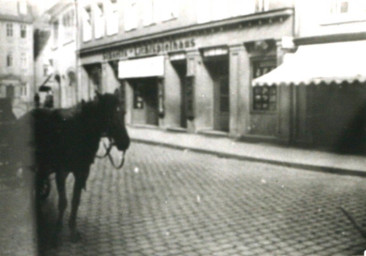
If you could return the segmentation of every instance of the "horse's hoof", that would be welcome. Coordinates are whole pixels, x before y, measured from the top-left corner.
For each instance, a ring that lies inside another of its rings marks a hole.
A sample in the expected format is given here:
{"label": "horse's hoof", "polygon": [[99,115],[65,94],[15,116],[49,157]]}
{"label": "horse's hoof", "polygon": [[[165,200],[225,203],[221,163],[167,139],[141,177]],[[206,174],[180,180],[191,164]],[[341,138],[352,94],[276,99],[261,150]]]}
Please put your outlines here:
{"label": "horse's hoof", "polygon": [[81,240],[81,236],[80,232],[76,231],[72,231],[74,232],[71,232],[71,235],[70,239],[72,243],[76,243],[80,241]]}
{"label": "horse's hoof", "polygon": [[60,236],[59,232],[56,232],[51,238],[50,244],[52,248],[57,248],[62,245],[61,234]]}

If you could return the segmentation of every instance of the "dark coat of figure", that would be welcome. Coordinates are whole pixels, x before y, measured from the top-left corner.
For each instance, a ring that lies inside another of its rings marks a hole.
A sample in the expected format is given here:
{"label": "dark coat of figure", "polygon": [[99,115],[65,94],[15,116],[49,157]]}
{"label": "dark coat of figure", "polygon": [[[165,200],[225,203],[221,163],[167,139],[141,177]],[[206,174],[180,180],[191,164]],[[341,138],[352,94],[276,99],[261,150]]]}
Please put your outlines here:
{"label": "dark coat of figure", "polygon": [[[58,208],[57,229],[56,233],[59,233],[62,227],[63,217],[67,204],[65,185],[66,178],[70,172],[74,175],[75,179],[73,191],[72,206],[69,222],[72,241],[76,241],[81,237],[76,229],[76,218],[82,190],[86,185],[90,167],[94,161],[99,145],[101,137],[105,135],[112,140],[118,149],[123,152],[129,148],[130,140],[124,122],[124,114],[120,109],[120,105],[118,97],[113,94],[107,94],[101,95],[97,94],[96,98],[92,101],[88,102],[83,102],[75,107],[68,109],[46,109],[42,108],[34,109],[15,122],[16,124],[14,143],[18,148],[19,152],[24,152],[24,149],[31,154],[21,154],[27,158],[22,160],[22,164],[26,163],[33,166],[36,170],[39,181],[46,178],[52,173],[56,174],[56,183],[59,197]],[[30,128],[28,133],[24,132],[24,128],[30,124]],[[34,156],[31,161],[29,155]],[[18,135],[23,133],[23,137]]]}

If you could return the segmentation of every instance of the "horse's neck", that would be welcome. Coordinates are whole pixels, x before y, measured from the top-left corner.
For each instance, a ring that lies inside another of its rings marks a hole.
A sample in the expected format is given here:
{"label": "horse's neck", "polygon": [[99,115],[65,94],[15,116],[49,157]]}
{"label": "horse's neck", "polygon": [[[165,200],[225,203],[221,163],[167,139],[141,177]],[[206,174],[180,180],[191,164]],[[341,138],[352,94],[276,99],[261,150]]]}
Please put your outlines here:
{"label": "horse's neck", "polygon": [[90,136],[89,138],[93,138],[94,141],[99,143],[100,138],[101,139],[102,135],[105,131],[106,127],[105,121],[103,120],[104,118],[100,112],[98,110],[96,105],[95,104],[91,104],[89,105],[84,107],[85,109],[80,113],[81,117],[82,123],[83,128],[86,134]]}

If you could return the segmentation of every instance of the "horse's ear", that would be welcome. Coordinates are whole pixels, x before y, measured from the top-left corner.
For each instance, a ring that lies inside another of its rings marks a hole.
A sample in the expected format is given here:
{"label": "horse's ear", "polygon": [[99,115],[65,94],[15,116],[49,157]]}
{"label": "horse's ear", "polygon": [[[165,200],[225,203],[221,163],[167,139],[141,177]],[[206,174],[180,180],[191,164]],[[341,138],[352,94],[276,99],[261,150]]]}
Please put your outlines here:
{"label": "horse's ear", "polygon": [[101,93],[97,90],[95,90],[95,95],[98,100],[101,96]]}

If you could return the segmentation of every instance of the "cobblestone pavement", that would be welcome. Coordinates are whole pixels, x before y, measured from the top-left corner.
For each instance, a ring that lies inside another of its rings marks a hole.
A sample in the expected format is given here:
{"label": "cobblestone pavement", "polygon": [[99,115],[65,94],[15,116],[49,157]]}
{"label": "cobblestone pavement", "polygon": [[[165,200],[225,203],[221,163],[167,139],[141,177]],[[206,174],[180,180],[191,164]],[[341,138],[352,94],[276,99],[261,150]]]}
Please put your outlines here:
{"label": "cobblestone pavement", "polygon": [[0,162],[0,255],[5,256],[22,256],[26,255],[29,256],[36,255],[37,251],[36,230],[35,221],[33,191],[33,173],[28,170],[20,170],[16,171],[10,168],[2,166]]}
{"label": "cobblestone pavement", "polygon": [[[98,160],[93,166],[86,190],[83,194],[78,219],[78,226],[83,235],[82,241],[76,244],[70,243],[68,228],[63,229],[62,244],[55,248],[48,245],[44,238],[40,249],[43,255],[176,255],[346,255],[363,254],[366,243],[338,207],[343,207],[351,213],[358,223],[366,225],[366,178],[328,174],[264,164],[220,158],[214,156],[142,144],[134,143],[127,154],[127,160],[123,169],[118,171],[112,169],[107,160]],[[43,221],[49,229],[43,236],[48,236],[53,223],[50,216],[55,216],[56,212],[49,207]],[[71,193],[70,183],[68,188]]]}

